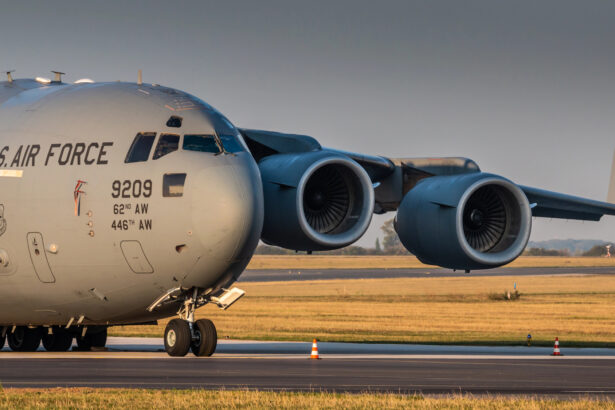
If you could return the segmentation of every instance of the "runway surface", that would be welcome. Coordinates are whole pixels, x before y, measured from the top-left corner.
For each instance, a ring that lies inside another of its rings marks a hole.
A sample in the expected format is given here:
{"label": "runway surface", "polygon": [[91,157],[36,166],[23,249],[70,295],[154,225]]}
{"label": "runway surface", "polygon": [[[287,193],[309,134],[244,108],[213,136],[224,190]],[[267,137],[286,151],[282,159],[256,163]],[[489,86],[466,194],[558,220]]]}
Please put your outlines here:
{"label": "runway surface", "polygon": [[108,352],[20,353],[0,352],[0,384],[5,387],[48,387],[63,386],[170,388],[243,388],[269,390],[312,391],[345,391],[352,392],[375,391],[414,393],[459,393],[584,395],[588,394],[615,395],[615,349],[563,349],[564,357],[552,357],[550,348],[356,344],[348,343],[318,343],[322,360],[308,360],[311,343],[231,341],[221,340],[216,354],[209,358],[197,358],[190,355],[183,358],[172,358],[163,353],[161,340],[152,338],[110,338]]}
{"label": "runway surface", "polygon": [[574,274],[615,274],[615,267],[554,267],[552,268],[501,268],[473,271],[469,273],[440,268],[384,269],[300,269],[268,270],[247,270],[239,277],[239,282],[293,281],[312,280],[389,278],[453,277],[500,276],[520,276],[543,275]]}
{"label": "runway surface", "polygon": [[[101,352],[21,353],[10,352],[5,347],[0,354],[0,385],[6,387],[107,387],[240,389],[358,392],[370,391],[437,394],[449,393],[496,394],[545,394],[569,397],[586,394],[615,396],[615,349],[597,348],[562,348],[563,357],[551,357],[552,348],[516,346],[463,346],[392,344],[318,343],[322,360],[308,360],[312,343],[220,340],[215,355],[209,358],[197,358],[190,354],[183,358],[171,358],[164,351],[161,338],[112,338],[107,343],[108,351]],[[239,281],[271,281],[427,277],[547,275],[570,274],[615,274],[613,267],[578,268],[503,268],[467,273],[441,269],[372,269],[274,270],[246,271]]]}
{"label": "runway surface", "polygon": [[[108,351],[51,353],[42,351],[31,353],[10,352],[6,346],[0,353],[0,385],[4,387],[124,387],[157,388],[258,389],[262,390],[363,392],[368,391],[437,394],[445,393],[554,395],[567,397],[587,394],[615,396],[615,349],[597,348],[562,348],[563,357],[551,357],[552,348],[516,346],[467,346],[390,344],[318,343],[322,360],[308,360],[312,343],[220,340],[215,355],[209,358],[197,358],[190,354],[183,358],[171,358],[164,351],[161,338],[112,338],[108,342]],[[592,268],[501,268],[467,274],[444,269],[375,269],[275,270],[245,271],[240,281],[272,281],[420,277],[547,275],[568,274],[615,274],[615,269],[610,267]]]}

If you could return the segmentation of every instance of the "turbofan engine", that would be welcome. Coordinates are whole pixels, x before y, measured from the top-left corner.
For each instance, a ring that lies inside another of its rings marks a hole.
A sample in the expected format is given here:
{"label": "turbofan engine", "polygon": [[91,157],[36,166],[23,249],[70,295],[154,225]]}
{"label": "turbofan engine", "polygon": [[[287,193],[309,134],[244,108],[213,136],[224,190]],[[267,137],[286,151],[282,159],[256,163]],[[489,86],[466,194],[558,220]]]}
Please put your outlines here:
{"label": "turbofan engine", "polygon": [[369,226],[374,206],[374,192],[370,178],[361,166],[345,155],[324,150],[314,152],[272,155],[264,158],[259,164],[263,184],[265,211],[262,239],[266,243],[294,250],[328,250],[344,247],[358,240]]}
{"label": "turbofan engine", "polygon": [[395,223],[395,228],[403,245],[425,263],[456,269],[483,269],[501,266],[517,258],[523,251],[528,241],[531,229],[531,210],[526,196],[518,186],[503,177],[490,174],[476,173],[467,175],[433,177],[424,179],[405,195],[399,207]]}

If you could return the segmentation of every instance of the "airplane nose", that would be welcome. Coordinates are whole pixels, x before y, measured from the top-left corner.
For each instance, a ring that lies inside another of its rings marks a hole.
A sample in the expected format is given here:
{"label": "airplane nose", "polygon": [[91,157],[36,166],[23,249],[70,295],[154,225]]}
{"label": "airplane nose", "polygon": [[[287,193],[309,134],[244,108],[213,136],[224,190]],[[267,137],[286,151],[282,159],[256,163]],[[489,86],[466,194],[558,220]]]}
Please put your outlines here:
{"label": "airplane nose", "polygon": [[201,258],[184,282],[184,286],[210,287],[232,267],[239,272],[232,272],[233,276],[237,277],[248,263],[259,241],[263,222],[263,202],[262,185],[259,170],[249,153],[217,157],[215,162],[209,164],[197,173],[193,180],[192,212],[193,234],[201,244]]}

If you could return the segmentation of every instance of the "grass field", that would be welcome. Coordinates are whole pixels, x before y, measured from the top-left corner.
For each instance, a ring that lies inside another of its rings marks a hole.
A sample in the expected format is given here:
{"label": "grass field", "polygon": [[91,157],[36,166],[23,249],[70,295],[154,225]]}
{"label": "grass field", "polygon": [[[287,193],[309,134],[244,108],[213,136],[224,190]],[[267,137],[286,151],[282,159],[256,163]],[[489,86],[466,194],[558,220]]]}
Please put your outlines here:
{"label": "grass field", "polygon": [[511,408],[530,409],[615,409],[613,401],[605,399],[560,400],[547,398],[536,398],[452,396],[435,398],[419,396],[391,394],[339,394],[315,392],[311,393],[285,393],[241,391],[175,390],[101,389],[82,389],[45,389],[41,390],[19,389],[5,389],[0,391],[0,409],[65,408],[78,409],[101,408],[125,408],[138,409],[161,408],[228,408],[232,409],[255,408],[313,409],[328,408],[332,409],[345,408],[379,409],[383,408],[398,409],[441,409],[445,408],[466,409],[507,409]]}
{"label": "grass field", "polygon": [[[375,255],[363,256],[338,256],[316,255],[255,255],[249,265],[247,269],[294,269],[363,269],[378,268],[383,269],[406,268],[423,268],[427,266],[423,264],[414,256]],[[555,257],[525,256],[517,259],[506,267],[580,267],[615,266],[615,258],[593,257]]]}
{"label": "grass field", "polygon": [[[271,340],[299,340],[308,341],[315,337],[324,341],[445,343],[450,344],[524,344],[528,333],[531,333],[535,344],[552,345],[555,336],[559,336],[562,346],[615,346],[615,275],[561,275],[553,276],[420,278],[244,283],[240,285],[248,294],[225,312],[209,305],[197,311],[197,317],[207,317],[215,322],[220,338]],[[111,335],[162,336],[165,322],[161,322],[158,326],[128,326],[109,329]],[[512,291],[514,282],[522,296],[516,301],[501,300],[506,290]]]}

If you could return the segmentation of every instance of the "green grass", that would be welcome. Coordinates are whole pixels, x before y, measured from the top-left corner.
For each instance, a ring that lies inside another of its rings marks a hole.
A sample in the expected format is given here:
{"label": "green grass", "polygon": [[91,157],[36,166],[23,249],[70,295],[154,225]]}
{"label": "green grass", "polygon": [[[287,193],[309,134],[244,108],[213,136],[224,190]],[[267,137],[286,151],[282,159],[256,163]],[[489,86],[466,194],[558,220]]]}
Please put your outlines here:
{"label": "green grass", "polygon": [[102,389],[76,388],[67,389],[5,389],[0,392],[0,409],[35,409],[41,408],[58,409],[123,408],[138,409],[163,408],[185,409],[192,408],[240,409],[337,409],[341,408],[382,409],[540,409],[615,409],[614,402],[607,398],[564,400],[549,398],[490,396],[484,397],[475,397],[468,395],[453,395],[441,397],[427,397],[419,395],[379,394],[343,394],[320,392],[303,393],[277,392],[262,392],[242,390],[231,391],[187,390]]}

